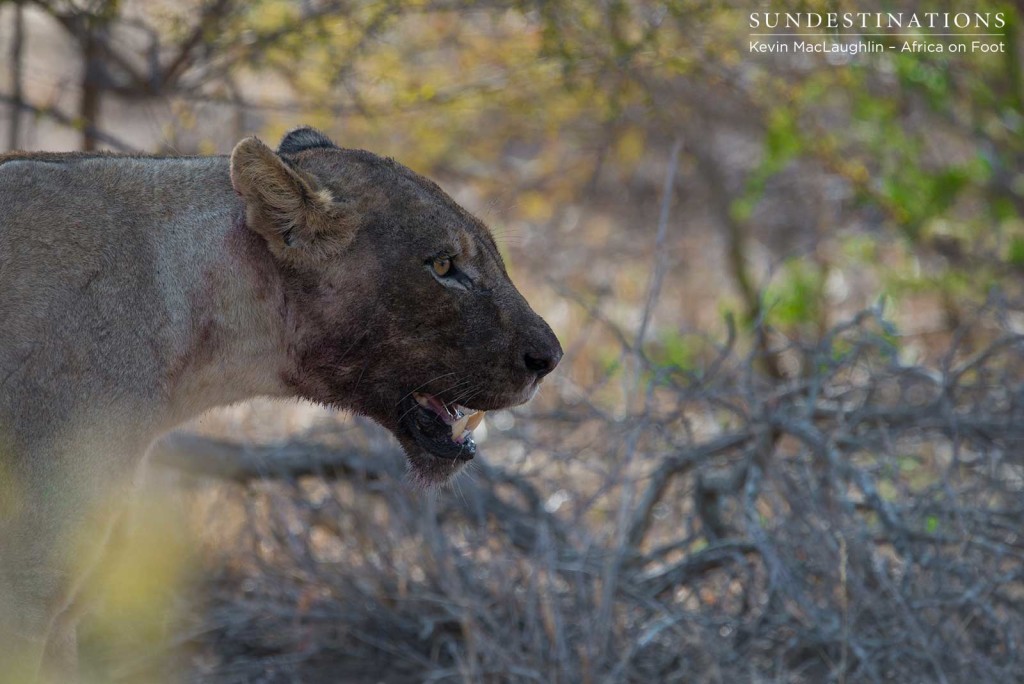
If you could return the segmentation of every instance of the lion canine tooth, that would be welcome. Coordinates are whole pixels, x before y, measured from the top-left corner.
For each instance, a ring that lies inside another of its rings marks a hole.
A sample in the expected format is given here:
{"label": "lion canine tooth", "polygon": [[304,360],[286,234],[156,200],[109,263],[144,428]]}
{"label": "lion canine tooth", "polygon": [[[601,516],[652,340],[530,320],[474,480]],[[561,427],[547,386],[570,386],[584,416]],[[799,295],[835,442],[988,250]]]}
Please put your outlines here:
{"label": "lion canine tooth", "polygon": [[462,435],[471,416],[463,416],[463,417],[451,424],[451,434],[453,438],[457,438]]}
{"label": "lion canine tooth", "polygon": [[469,418],[467,419],[466,429],[471,432],[477,428],[482,421],[484,417],[485,411],[479,411],[467,417]]}
{"label": "lion canine tooth", "polygon": [[481,422],[484,416],[485,411],[478,411],[478,412],[464,416],[451,425],[451,430],[452,438],[456,440],[460,439],[464,433],[473,431]]}

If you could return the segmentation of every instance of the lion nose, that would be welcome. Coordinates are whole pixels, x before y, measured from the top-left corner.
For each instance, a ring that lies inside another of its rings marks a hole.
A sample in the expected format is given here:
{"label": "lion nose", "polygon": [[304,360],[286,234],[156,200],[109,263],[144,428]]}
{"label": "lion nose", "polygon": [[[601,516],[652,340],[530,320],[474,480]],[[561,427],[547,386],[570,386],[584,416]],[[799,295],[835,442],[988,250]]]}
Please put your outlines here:
{"label": "lion nose", "polygon": [[560,346],[547,349],[542,351],[536,350],[525,353],[524,358],[526,368],[537,375],[539,379],[550,373],[558,364],[562,357],[563,353]]}

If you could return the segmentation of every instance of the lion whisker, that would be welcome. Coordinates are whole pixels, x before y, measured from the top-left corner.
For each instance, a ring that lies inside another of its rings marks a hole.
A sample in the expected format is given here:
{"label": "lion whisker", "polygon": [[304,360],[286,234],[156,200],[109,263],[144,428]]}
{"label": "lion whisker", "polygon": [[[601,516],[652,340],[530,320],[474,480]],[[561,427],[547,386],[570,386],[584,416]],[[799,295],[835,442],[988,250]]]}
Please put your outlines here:
{"label": "lion whisker", "polygon": [[399,404],[403,401],[408,398],[427,385],[440,379],[452,375],[456,375],[455,370],[447,373],[444,373],[426,381],[409,392],[400,399],[397,403]]}

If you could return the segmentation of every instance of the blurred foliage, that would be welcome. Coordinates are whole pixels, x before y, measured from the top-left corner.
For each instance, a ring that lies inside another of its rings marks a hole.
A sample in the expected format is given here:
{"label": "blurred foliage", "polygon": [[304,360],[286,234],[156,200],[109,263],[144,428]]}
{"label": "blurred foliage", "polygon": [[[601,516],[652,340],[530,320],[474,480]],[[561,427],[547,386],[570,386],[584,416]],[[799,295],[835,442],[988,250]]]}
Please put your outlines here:
{"label": "blurred foliage", "polygon": [[[752,205],[764,194],[765,178],[799,157],[843,179],[855,193],[856,211],[870,220],[869,231],[844,232],[843,238],[861,258],[848,259],[850,249],[829,260],[828,268],[874,270],[882,291],[896,296],[923,291],[939,296],[954,314],[983,300],[995,288],[1019,289],[1021,213],[1024,193],[1020,60],[1018,52],[1020,24],[1019,10],[1005,3],[977,3],[970,10],[1006,13],[1005,53],[902,53],[898,48],[902,39],[883,39],[898,49],[841,63],[779,75],[769,68],[761,74],[762,98],[767,112],[762,163],[749,178],[747,194],[736,201],[736,213],[749,217]],[[775,308],[778,323],[784,327],[829,315],[817,305],[821,290],[808,287],[806,267],[783,269],[780,289],[795,294],[801,305]],[[938,2],[914,6],[917,12],[948,10]],[[807,3],[809,9],[836,10],[832,3]]]}
{"label": "blurred foliage", "polygon": [[78,554],[84,564],[95,559],[94,549],[106,548],[100,570],[88,567],[96,577],[86,591],[96,606],[82,638],[82,647],[91,654],[86,663],[99,671],[94,674],[86,666],[85,681],[103,681],[107,671],[121,671],[120,676],[129,681],[168,681],[167,676],[151,679],[142,678],[130,669],[140,653],[159,651],[174,636],[172,631],[181,599],[180,588],[188,582],[197,565],[194,544],[188,539],[188,530],[180,522],[184,513],[173,491],[153,489],[132,503],[107,543],[105,531],[82,529],[76,535],[82,551]]}
{"label": "blurred foliage", "polygon": [[[528,230],[557,231],[577,209],[611,215],[610,232],[590,225],[582,239],[614,253],[646,222],[671,140],[683,139],[691,168],[674,189],[684,200],[710,207],[725,237],[726,307],[765,319],[787,337],[820,330],[885,293],[900,300],[926,289],[952,321],[996,288],[1016,287],[1024,264],[1024,157],[1019,8],[1002,2],[977,2],[970,11],[1005,13],[1004,53],[902,53],[899,49],[844,58],[750,54],[747,7],[739,3],[630,0],[491,1],[468,4],[447,0],[341,2],[337,0],[196,0],[178,5],[96,2],[39,2],[82,42],[145,16],[167,44],[182,46],[181,56],[155,78],[116,79],[132,60],[113,57],[119,44],[111,38],[105,51],[109,93],[145,92],[170,99],[175,121],[166,129],[168,145],[180,150],[180,132],[198,132],[197,152],[223,149],[224,142],[201,136],[201,107],[212,102],[238,106],[263,135],[273,139],[300,121],[321,127],[348,145],[392,152],[414,169],[454,181],[477,206],[496,208],[495,228],[507,246]],[[908,3],[906,7],[820,0],[774,4],[778,12],[949,11],[942,2]],[[570,284],[577,291],[609,286],[620,298],[632,299],[636,276],[596,271]],[[853,276],[862,283],[839,307],[827,284]],[[790,241],[772,238],[769,222],[806,221]],[[648,261],[650,243],[631,242],[622,258]],[[690,220],[677,216],[672,222],[682,236]],[[796,219],[769,204],[789,202]],[[826,208],[816,216],[808,208],[814,201]],[[865,258],[848,259],[851,243]],[[505,250],[514,268],[521,253]],[[877,39],[898,48],[901,37]]]}

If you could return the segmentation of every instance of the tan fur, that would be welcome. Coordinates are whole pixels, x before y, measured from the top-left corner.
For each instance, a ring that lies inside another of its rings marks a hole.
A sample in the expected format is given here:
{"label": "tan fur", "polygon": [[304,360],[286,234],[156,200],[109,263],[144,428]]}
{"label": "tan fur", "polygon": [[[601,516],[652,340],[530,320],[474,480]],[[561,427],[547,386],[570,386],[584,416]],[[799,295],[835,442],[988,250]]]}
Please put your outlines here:
{"label": "tan fur", "polygon": [[340,212],[334,204],[330,191],[317,187],[313,179],[287,166],[282,159],[254,136],[241,141],[235,148],[231,157],[231,176],[235,189],[249,201],[248,218],[250,225],[270,239],[273,246],[286,241],[290,247],[297,244],[316,245],[316,258],[328,258],[344,248],[352,238],[355,228],[354,221]]}
{"label": "tan fur", "polygon": [[[45,154],[0,156],[0,676],[63,682],[74,680],[74,634],[80,586],[99,564],[123,499],[129,496],[143,454],[160,434],[209,408],[255,396],[302,397],[367,414],[399,436],[414,470],[426,481],[438,481],[457,471],[461,463],[435,458],[419,447],[401,423],[412,390],[444,394],[448,387],[474,388],[473,408],[492,409],[524,401],[536,391],[541,375],[524,367],[524,352],[560,358],[557,340],[512,285],[487,230],[433,184],[397,164],[360,151],[341,150],[311,129],[298,129],[276,154],[253,137],[239,142],[230,158],[171,158]],[[438,251],[462,245],[458,262],[469,284],[435,281],[424,264]]]}
{"label": "tan fur", "polygon": [[[232,219],[244,206],[228,184],[227,159],[166,160],[44,155],[40,158],[12,157],[0,161],[0,423],[0,500],[10,501],[0,523],[0,663],[18,658],[28,670],[46,641],[67,655],[73,627],[63,616],[74,612],[75,587],[95,561],[76,553],[79,537],[106,538],[111,522],[103,502],[124,498],[140,458],[156,436],[202,410],[257,394],[287,395],[263,361],[279,352],[283,336],[269,323],[276,303],[256,298],[249,281],[260,277],[230,245],[244,239]],[[70,667],[55,652],[53,679],[64,680]]]}

